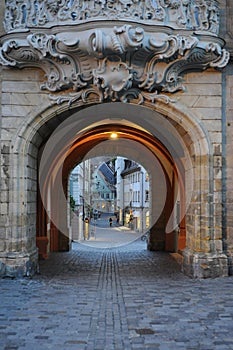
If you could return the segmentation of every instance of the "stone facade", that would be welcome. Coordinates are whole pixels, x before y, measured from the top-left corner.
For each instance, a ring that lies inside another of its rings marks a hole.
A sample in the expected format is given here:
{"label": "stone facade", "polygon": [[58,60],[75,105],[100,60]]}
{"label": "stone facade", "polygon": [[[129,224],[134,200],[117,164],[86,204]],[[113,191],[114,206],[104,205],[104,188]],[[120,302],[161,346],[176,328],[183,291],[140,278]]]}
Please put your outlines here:
{"label": "stone facade", "polygon": [[[179,187],[179,199],[182,209],[180,235],[185,239],[181,245],[184,272],[193,277],[209,277],[226,276],[231,273],[233,250],[233,169],[232,152],[233,142],[232,97],[233,85],[231,56],[232,50],[232,17],[233,5],[226,1],[147,1],[144,5],[144,17],[138,15],[141,10],[139,2],[135,2],[136,9],[119,0],[112,8],[109,1],[101,2],[92,1],[93,13],[85,8],[86,1],[74,1],[75,8],[69,9],[59,2],[37,2],[51,8],[38,8],[36,19],[33,23],[33,8],[29,6],[31,2],[17,2],[1,2],[0,16],[4,16],[0,49],[1,89],[1,168],[0,275],[31,275],[37,270],[38,253],[36,237],[48,237],[50,250],[61,250],[68,222],[60,223],[55,212],[66,208],[66,198],[52,188],[59,183],[59,170],[63,163],[66,175],[74,165],[74,157],[81,160],[84,154],[96,143],[102,141],[110,125],[117,127],[122,136],[127,131],[128,138],[140,142],[152,152],[162,165],[159,177],[163,172],[167,187],[173,192]],[[156,225],[151,228],[150,249],[163,249],[165,224],[171,213],[171,199],[167,198],[164,211],[156,214],[157,206],[152,203],[152,220]],[[66,140],[53,138],[54,129],[67,126]],[[151,160],[141,159],[132,150],[131,157],[153,172]],[[125,16],[123,20],[117,17],[123,3]],[[63,203],[61,208],[54,210],[50,203]],[[46,166],[46,175],[38,170],[43,162]],[[152,179],[152,188],[159,193],[156,181]],[[110,15],[106,22],[101,20],[105,12]],[[39,186],[43,204],[38,203]],[[63,188],[67,176],[60,178]],[[184,12],[189,21],[181,21]],[[121,156],[129,157],[119,147]],[[50,139],[54,147],[46,148]],[[70,125],[64,124],[71,117]],[[64,226],[58,230],[53,226]],[[56,246],[57,234],[60,238]],[[48,215],[46,224],[42,224]],[[44,155],[46,149],[48,160]]]}

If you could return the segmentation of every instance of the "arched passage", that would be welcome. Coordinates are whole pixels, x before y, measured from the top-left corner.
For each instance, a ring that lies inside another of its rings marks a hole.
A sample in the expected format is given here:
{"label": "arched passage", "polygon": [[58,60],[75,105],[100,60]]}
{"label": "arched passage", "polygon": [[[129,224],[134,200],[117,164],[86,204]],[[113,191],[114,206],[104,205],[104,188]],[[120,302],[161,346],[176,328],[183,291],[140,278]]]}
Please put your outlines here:
{"label": "arched passage", "polygon": [[[24,249],[32,256],[36,257],[35,238],[35,219],[36,215],[38,175],[37,170],[38,150],[45,146],[50,148],[50,158],[46,160],[49,165],[53,164],[53,172],[49,178],[56,185],[57,174],[64,168],[59,165],[66,160],[65,173],[67,173],[77,156],[76,151],[80,155],[83,146],[83,155],[91,148],[88,146],[89,140],[92,146],[101,142],[110,125],[119,126],[119,132],[123,133],[127,130],[127,139],[136,140],[151,152],[161,165],[167,184],[167,188],[171,187],[174,194],[180,188],[181,211],[186,214],[181,227],[181,236],[186,232],[186,239],[184,255],[184,266],[187,273],[193,275],[197,264],[199,272],[201,262],[206,261],[210,253],[216,252],[216,248],[214,236],[210,229],[214,204],[206,200],[206,195],[212,193],[212,175],[209,165],[209,157],[212,151],[208,145],[208,137],[198,121],[168,104],[158,102],[154,111],[155,105],[142,106],[120,103],[109,103],[69,110],[65,108],[59,112],[58,108],[55,114],[45,113],[42,118],[33,118],[26,126],[19,131],[12,155],[13,163],[22,162],[23,166],[18,168],[21,173],[12,178],[13,187],[16,186],[16,178],[25,179],[20,182],[20,191],[12,192],[14,203],[18,203],[19,207],[17,217],[13,218],[17,227],[17,236],[11,238],[18,244],[17,250]],[[217,257],[216,264],[222,259],[219,270],[225,269],[225,256]],[[51,137],[55,129],[57,133],[55,139]],[[172,212],[172,208],[166,210],[167,214]],[[208,224],[203,226],[203,217]],[[46,232],[50,229],[46,222]],[[62,122],[62,129],[57,128]],[[27,210],[30,205],[31,213]],[[170,206],[167,201],[166,208]],[[46,194],[48,189],[45,185]],[[178,179],[175,180],[174,173]],[[158,232],[158,225],[155,230]],[[67,179],[64,174],[63,179]]]}
{"label": "arched passage", "polygon": [[[181,186],[183,192],[184,186],[176,185],[183,180],[181,176],[183,171],[182,166],[179,170],[173,159],[165,146],[160,143],[153,135],[138,128],[132,123],[121,121],[117,123],[108,121],[101,121],[99,125],[89,129],[76,135],[76,139],[71,143],[69,137],[63,147],[59,141],[60,147],[56,151],[57,155],[51,156],[49,146],[43,151],[45,154],[40,165],[40,188],[42,195],[42,201],[39,201],[38,230],[38,235],[46,236],[50,236],[50,246],[52,251],[65,250],[69,250],[69,227],[65,214],[67,211],[67,190],[68,186],[67,182],[69,173],[76,164],[82,161],[88,152],[98,145],[105,144],[98,151],[98,155],[102,155],[106,148],[106,141],[108,142],[107,149],[108,154],[112,154],[130,156],[137,158],[139,162],[145,164],[151,175],[151,185],[152,189],[151,204],[151,232],[149,245],[150,249],[157,250],[174,250],[174,231],[180,222],[185,222],[185,213],[180,212],[180,218],[175,220],[173,210],[176,200],[176,193]],[[185,242],[185,225],[178,241],[178,249],[183,249]],[[118,140],[110,141],[110,136],[113,131],[118,135]],[[41,231],[41,217],[47,217],[47,221]],[[127,145],[122,140],[131,140]],[[42,209],[41,203],[44,204],[45,210]],[[48,222],[50,229],[47,230]]]}

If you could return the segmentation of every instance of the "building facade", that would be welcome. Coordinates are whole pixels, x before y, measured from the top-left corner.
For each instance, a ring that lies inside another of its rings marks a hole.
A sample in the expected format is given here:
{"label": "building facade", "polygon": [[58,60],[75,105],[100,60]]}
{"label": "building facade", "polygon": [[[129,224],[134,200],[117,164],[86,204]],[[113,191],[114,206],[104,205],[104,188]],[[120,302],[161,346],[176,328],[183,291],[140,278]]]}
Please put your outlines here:
{"label": "building facade", "polygon": [[101,157],[93,158],[83,161],[72,170],[70,176],[70,192],[75,202],[75,210],[83,214],[83,219],[86,216],[90,218],[94,212],[114,213],[116,205],[115,204],[116,199],[115,176],[115,171],[111,165],[111,161],[106,161]]}
{"label": "building facade", "polygon": [[92,207],[94,211],[102,213],[114,213],[116,205],[115,204],[116,199],[115,176],[115,169],[111,165],[111,160],[106,162],[102,162],[93,173],[92,180],[91,192],[92,202]]}
{"label": "building facade", "polygon": [[[233,137],[232,93],[233,89],[232,41],[233,33],[233,3],[227,0],[203,0],[114,1],[28,1],[7,0],[0,2],[0,45],[1,151],[0,276],[25,276],[33,274],[37,270],[39,253],[69,249],[68,182],[70,172],[76,164],[81,163],[87,153],[94,149],[95,156],[119,156],[135,160],[149,172],[151,193],[150,235],[148,249],[172,251],[179,227],[177,246],[183,258],[183,272],[194,277],[208,277],[227,276],[232,273],[233,241],[233,161],[232,157]],[[117,135],[117,139],[110,139],[113,132]]]}
{"label": "building facade", "polygon": [[132,229],[138,232],[143,233],[150,229],[150,217],[149,213],[150,211],[149,176],[146,170],[140,165],[132,160],[120,157],[117,157],[116,162],[116,172],[117,182],[116,186],[117,198],[117,207],[119,218],[119,223],[123,225],[128,225]]}

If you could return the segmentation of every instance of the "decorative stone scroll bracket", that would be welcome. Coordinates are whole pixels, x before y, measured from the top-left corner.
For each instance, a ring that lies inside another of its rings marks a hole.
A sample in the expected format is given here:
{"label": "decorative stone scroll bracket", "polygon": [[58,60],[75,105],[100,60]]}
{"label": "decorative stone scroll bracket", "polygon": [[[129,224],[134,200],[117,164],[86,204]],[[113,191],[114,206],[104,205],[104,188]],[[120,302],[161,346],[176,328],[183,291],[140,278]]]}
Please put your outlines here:
{"label": "decorative stone scroll bracket", "polygon": [[30,67],[42,69],[45,73],[45,80],[40,88],[52,93],[51,98],[58,103],[67,102],[71,104],[81,99],[85,101],[89,95],[94,94],[101,101],[105,100],[126,101],[136,99],[139,104],[146,100],[154,101],[162,98],[168,102],[169,98],[166,93],[174,93],[185,88],[183,84],[183,75],[190,71],[201,71],[210,67],[222,68],[228,63],[229,54],[223,47],[224,43],[219,37],[197,34],[193,32],[178,32],[167,27],[155,27],[147,31],[143,26],[134,26],[126,24],[112,29],[107,27],[87,30],[78,31],[73,27],[68,28],[64,31],[50,34],[43,30],[33,33],[12,33],[2,38],[0,50],[0,64],[20,68]]}

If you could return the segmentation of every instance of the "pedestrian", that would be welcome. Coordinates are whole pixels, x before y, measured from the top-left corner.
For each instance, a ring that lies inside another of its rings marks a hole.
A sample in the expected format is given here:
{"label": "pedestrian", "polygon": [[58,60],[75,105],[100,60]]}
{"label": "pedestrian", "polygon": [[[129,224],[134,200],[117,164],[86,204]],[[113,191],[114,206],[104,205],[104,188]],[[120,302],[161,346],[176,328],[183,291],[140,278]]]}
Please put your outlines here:
{"label": "pedestrian", "polygon": [[110,228],[112,225],[112,218],[110,216],[109,221]]}

